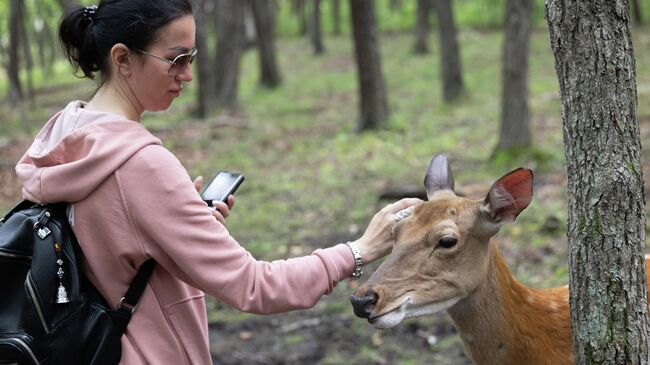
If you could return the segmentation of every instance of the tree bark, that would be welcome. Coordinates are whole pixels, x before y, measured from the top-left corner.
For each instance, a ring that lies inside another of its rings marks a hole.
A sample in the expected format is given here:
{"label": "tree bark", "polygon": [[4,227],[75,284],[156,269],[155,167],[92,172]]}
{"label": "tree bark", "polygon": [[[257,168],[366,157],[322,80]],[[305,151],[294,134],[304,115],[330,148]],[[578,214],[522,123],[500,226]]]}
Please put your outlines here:
{"label": "tree bark", "polygon": [[320,10],[320,0],[312,0],[312,12],[309,23],[309,31],[310,39],[314,52],[314,54],[318,55],[323,54],[325,50],[322,39],[321,13]]}
{"label": "tree bark", "polygon": [[274,13],[271,8],[272,4],[265,0],[252,0],[251,4],[256,27],[257,41],[257,45],[259,53],[260,69],[260,84],[269,88],[275,88],[281,84],[281,78],[276,58],[275,39],[275,26]]}
{"label": "tree bark", "polygon": [[645,237],[645,209],[642,170],[640,160],[640,143],[634,61],[627,0],[546,0],[546,15],[560,88],[568,182],[568,220],[570,301],[575,359],[576,364],[649,364],[648,322],[646,276],[644,261]]}
{"label": "tree bark", "polygon": [[429,50],[428,39],[430,27],[429,17],[431,10],[431,0],[417,0],[416,18],[415,35],[416,38],[413,50],[414,54],[428,54]]}
{"label": "tree bark", "polygon": [[358,130],[363,131],[382,128],[387,124],[389,114],[388,109],[384,79],[381,67],[381,60],[373,0],[349,0],[351,12],[352,24],[359,83],[361,115],[359,121]]}
{"label": "tree bark", "polygon": [[22,17],[20,13],[22,0],[11,0],[9,10],[9,55],[7,71],[9,80],[9,86],[7,100],[10,105],[17,105],[24,97],[21,83],[19,75],[20,67],[19,49],[21,25]]}
{"label": "tree bark", "polygon": [[464,85],[461,72],[461,64],[458,45],[456,28],[454,20],[451,0],[436,0],[436,12],[438,16],[439,35],[440,39],[441,69],[441,75],[443,86],[443,94],[444,100],[448,102],[453,100],[463,94],[464,90]]}
{"label": "tree bark", "polygon": [[528,59],[531,28],[530,24],[532,5],[532,0],[506,0],[505,19],[505,34],[503,47],[502,74],[501,126],[499,140],[496,150],[511,150],[515,148],[529,147],[531,143],[530,120],[528,104]]}
{"label": "tree bark", "polygon": [[225,107],[229,109],[237,109],[238,105],[238,89],[240,65],[244,33],[243,16],[243,1],[239,0],[218,0],[216,9],[218,26],[217,36],[216,61],[214,70],[215,76],[215,107]]}

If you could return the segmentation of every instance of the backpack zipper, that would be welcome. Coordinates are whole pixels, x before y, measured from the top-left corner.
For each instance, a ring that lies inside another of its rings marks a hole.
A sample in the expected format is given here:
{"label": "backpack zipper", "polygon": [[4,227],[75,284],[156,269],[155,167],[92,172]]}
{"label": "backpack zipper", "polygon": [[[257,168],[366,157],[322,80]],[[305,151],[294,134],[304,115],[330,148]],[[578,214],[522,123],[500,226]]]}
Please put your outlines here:
{"label": "backpack zipper", "polygon": [[28,274],[25,282],[30,296],[34,304],[37,313],[46,334],[50,332],[44,317],[42,309],[38,300],[37,301],[36,293],[34,289],[30,279],[32,274]]}
{"label": "backpack zipper", "polygon": [[20,338],[14,337],[6,339],[4,339],[0,340],[0,342],[4,342],[5,343],[10,342],[14,345],[22,349],[30,358],[33,362],[35,364],[41,364],[33,351],[25,341]]}

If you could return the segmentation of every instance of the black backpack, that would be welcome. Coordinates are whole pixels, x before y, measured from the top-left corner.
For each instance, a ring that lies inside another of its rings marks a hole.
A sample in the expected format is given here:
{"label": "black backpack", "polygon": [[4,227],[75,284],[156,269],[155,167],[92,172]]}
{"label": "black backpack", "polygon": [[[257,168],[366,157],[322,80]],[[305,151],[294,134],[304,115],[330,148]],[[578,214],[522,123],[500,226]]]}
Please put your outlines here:
{"label": "black backpack", "polygon": [[117,364],[121,357],[121,338],[156,263],[152,258],[142,265],[117,309],[112,309],[97,290],[82,273],[82,255],[76,238],[68,222],[65,203],[48,204],[44,205],[23,201],[5,216],[0,222],[0,306],[0,364]]}

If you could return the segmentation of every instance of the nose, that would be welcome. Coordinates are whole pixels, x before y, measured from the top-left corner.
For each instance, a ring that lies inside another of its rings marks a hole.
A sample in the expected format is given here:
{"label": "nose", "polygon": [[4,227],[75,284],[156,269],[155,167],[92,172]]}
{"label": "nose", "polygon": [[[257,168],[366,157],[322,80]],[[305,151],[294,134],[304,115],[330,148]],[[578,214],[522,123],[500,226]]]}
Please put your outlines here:
{"label": "nose", "polygon": [[365,295],[360,297],[355,295],[351,295],[351,302],[355,315],[361,318],[369,318],[374,308],[374,304],[376,304],[378,296],[373,290],[369,289],[365,294]]}
{"label": "nose", "polygon": [[192,65],[188,63],[176,76],[176,79],[182,82],[189,82],[193,80],[193,78]]}

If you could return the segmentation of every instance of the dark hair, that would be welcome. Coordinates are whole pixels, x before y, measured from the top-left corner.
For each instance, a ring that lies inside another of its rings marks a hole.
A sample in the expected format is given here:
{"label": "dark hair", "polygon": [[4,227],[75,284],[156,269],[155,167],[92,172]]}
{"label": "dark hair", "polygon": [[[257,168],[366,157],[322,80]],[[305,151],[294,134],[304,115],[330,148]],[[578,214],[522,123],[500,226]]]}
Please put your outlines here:
{"label": "dark hair", "polygon": [[95,72],[99,71],[101,79],[100,85],[107,81],[109,74],[107,60],[109,52],[115,44],[122,43],[132,49],[145,49],[155,41],[158,30],[179,17],[193,14],[193,8],[190,0],[101,0],[96,8],[80,6],[72,6],[63,16],[59,30],[59,37],[62,44],[64,53],[75,68],[75,74],[81,69],[83,76],[94,80]]}

